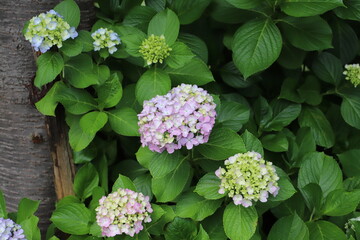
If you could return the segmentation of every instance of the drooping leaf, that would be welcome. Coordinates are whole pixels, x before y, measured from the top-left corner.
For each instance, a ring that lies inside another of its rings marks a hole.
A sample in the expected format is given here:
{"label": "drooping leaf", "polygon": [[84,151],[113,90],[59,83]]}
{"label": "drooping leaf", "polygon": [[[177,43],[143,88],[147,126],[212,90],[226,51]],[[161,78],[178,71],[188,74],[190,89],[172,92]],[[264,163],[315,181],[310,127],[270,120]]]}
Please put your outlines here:
{"label": "drooping leaf", "polygon": [[39,56],[36,62],[38,68],[36,72],[36,76],[34,80],[34,85],[39,88],[40,88],[44,85],[54,80],[60,73],[63,69],[64,65],[64,61],[62,57],[59,53],[49,51]]}
{"label": "drooping leaf", "polygon": [[133,182],[127,177],[123,175],[119,174],[119,175],[112,188],[112,192],[114,192],[118,190],[119,188],[128,189],[135,191],[136,191],[136,188]]}
{"label": "drooping leaf", "polygon": [[82,130],[84,132],[90,135],[95,135],[100,129],[104,127],[108,120],[108,118],[107,114],[103,112],[93,111],[82,116],[79,123]]}
{"label": "drooping leaf", "polygon": [[74,181],[74,190],[77,196],[84,200],[90,196],[91,196],[93,189],[98,186],[99,182],[99,175],[95,168],[91,163],[87,163],[78,170],[75,176]]}
{"label": "drooping leaf", "polygon": [[54,83],[54,84],[44,97],[39,101],[35,104],[35,105],[38,111],[45,115],[50,116],[55,116],[55,110],[58,104],[58,97],[61,92],[65,89],[66,89],[64,82],[60,81]]}
{"label": "drooping leaf", "polygon": [[120,80],[117,74],[112,74],[111,77],[106,80],[105,83],[95,89],[98,95],[98,101],[100,106],[106,108],[114,107],[114,106],[118,104],[122,96],[123,90],[122,92],[122,87],[120,81]]}
{"label": "drooping leaf", "polygon": [[343,4],[342,0],[315,0],[317,1],[311,0],[284,0],[280,5],[282,11],[291,16],[298,17],[303,17],[319,15],[325,12],[335,8],[343,5]]}
{"label": "drooping leaf", "polygon": [[168,154],[167,152],[160,153],[162,154],[155,153],[155,154],[150,161],[149,165],[149,169],[151,174],[154,178],[160,178],[165,176],[176,168],[179,164],[179,163],[183,161],[184,157],[180,152],[181,151],[176,151],[172,154]]}
{"label": "drooping leaf", "polygon": [[261,138],[261,142],[264,148],[270,151],[275,152],[284,152],[288,150],[289,144],[288,140],[284,133],[280,132],[276,134],[269,134]]}
{"label": "drooping leaf", "polygon": [[344,6],[339,7],[335,9],[334,10],[335,14],[342,19],[359,21],[360,19],[360,4],[358,1],[354,0],[344,0]]}
{"label": "drooping leaf", "polygon": [[275,24],[273,23],[271,19],[260,19],[247,22],[236,31],[232,45],[233,55],[233,59],[235,64],[246,79],[247,78],[252,75],[267,68],[276,61],[280,54],[282,45],[282,38],[279,30]]}
{"label": "drooping leaf", "polygon": [[261,141],[257,138],[251,133],[247,130],[245,130],[245,131],[241,136],[244,142],[246,150],[249,151],[254,151],[260,153],[263,157],[264,153]]}
{"label": "drooping leaf", "polygon": [[41,201],[34,201],[30,199],[26,198],[22,198],[19,203],[16,221],[18,223],[22,222],[27,219],[31,218],[37,210],[39,206],[40,202]]}
{"label": "drooping leaf", "polygon": [[242,9],[252,9],[257,7],[261,4],[261,0],[226,0],[227,2],[236,7]]}
{"label": "drooping leaf", "polygon": [[219,112],[217,117],[217,121],[222,124],[222,126],[229,128],[235,131],[239,131],[245,123],[249,120],[250,114],[249,108],[246,106],[237,102],[223,101],[221,104],[220,112]]}
{"label": "drooping leaf", "polygon": [[208,61],[208,51],[206,43],[201,39],[197,36],[192,34],[186,33],[181,33],[180,35],[179,33],[178,41],[185,43],[191,50],[194,54],[195,54],[205,63],[209,62]]}

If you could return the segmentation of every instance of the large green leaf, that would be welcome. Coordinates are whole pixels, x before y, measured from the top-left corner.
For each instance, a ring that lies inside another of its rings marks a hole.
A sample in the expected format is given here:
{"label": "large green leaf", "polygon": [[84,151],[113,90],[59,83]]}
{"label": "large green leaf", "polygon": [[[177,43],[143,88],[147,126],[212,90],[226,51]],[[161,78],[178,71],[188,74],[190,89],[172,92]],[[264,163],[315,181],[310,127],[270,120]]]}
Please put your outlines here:
{"label": "large green leaf", "polygon": [[196,187],[194,191],[195,192],[207,199],[214,200],[222,198],[227,194],[219,194],[218,191],[220,187],[221,181],[212,171],[212,173],[208,173],[201,178],[197,184]]}
{"label": "large green leaf", "polygon": [[243,141],[241,137],[234,131],[230,129],[226,128],[216,128],[213,129],[208,142],[200,145],[197,148],[202,155],[210,159],[215,160],[224,160],[231,156],[236,155],[234,154],[246,152],[245,146]]}
{"label": "large green leaf", "polygon": [[166,229],[164,234],[166,240],[185,240],[192,239],[196,236],[197,232],[196,224],[191,220],[189,219],[185,219],[177,217],[173,221],[166,226]]}
{"label": "large green leaf", "polygon": [[305,187],[308,183],[314,183],[318,184],[321,188],[325,198],[332,190],[338,189],[342,187],[342,172],[338,164],[333,158],[328,156],[323,153],[317,152],[309,153],[304,156],[305,161],[301,164],[298,179],[298,187],[301,188]]}
{"label": "large green leaf", "polygon": [[148,70],[142,75],[136,85],[135,93],[138,101],[141,105],[145,100],[149,100],[154,97],[158,95],[165,95],[171,88],[171,81],[167,73],[160,69],[155,67]]}
{"label": "large green leaf", "polygon": [[83,165],[77,172],[74,179],[74,190],[77,196],[84,200],[90,196],[91,196],[93,189],[98,186],[99,182],[99,175],[97,171],[94,166],[90,163],[86,163],[88,164]]}
{"label": "large green leaf", "polygon": [[79,25],[80,21],[80,11],[79,7],[74,0],[65,0],[63,1],[54,7],[54,10],[62,16],[67,23],[71,26],[76,28]]}
{"label": "large green leaf", "polygon": [[344,5],[346,6],[339,7],[333,10],[338,17],[348,20],[352,20],[359,21],[360,19],[360,2],[356,0],[344,0]]}
{"label": "large green leaf", "polygon": [[172,46],[172,48],[170,56],[166,58],[165,62],[170,66],[168,67],[174,68],[174,69],[182,67],[187,63],[195,56],[188,47],[184,43],[180,42],[175,42]]}
{"label": "large green leaf", "polygon": [[172,10],[168,9],[166,9],[156,14],[151,20],[149,24],[148,31],[148,35],[154,34],[155,35],[159,36],[164,35],[165,37],[165,41],[166,41],[168,45],[172,45],[176,40],[178,36],[179,32],[179,29],[180,25],[178,17]]}
{"label": "large green leaf", "polygon": [[73,57],[78,55],[82,52],[83,48],[83,45],[82,40],[84,39],[76,38],[74,39],[69,39],[64,42],[63,41],[63,45],[60,49],[60,51],[69,57]]}
{"label": "large green leaf", "polygon": [[249,119],[250,115],[250,111],[248,107],[243,104],[242,104],[235,102],[228,101],[225,101],[221,102],[220,112],[219,112],[217,117],[217,121],[222,124],[222,126],[229,128],[235,131],[238,131],[242,128],[243,124],[247,123]]}
{"label": "large green leaf", "polygon": [[215,80],[211,72],[206,64],[201,60],[197,58],[193,58],[193,59],[183,66],[183,67],[175,69],[169,68],[169,67],[164,70],[169,74],[172,81],[173,85],[177,85],[183,83],[191,84],[195,84],[199,86],[204,85]]}
{"label": "large green leaf", "polygon": [[288,140],[285,134],[281,132],[280,132],[276,134],[268,134],[261,138],[261,142],[264,148],[270,151],[275,152],[284,152],[288,150],[289,144]]}
{"label": "large green leaf", "polygon": [[117,133],[121,135],[128,136],[139,136],[138,127],[138,121],[137,114],[134,110],[130,108],[124,107],[125,108],[121,108],[114,110],[113,110],[106,112],[108,115],[110,124],[112,129]]}
{"label": "large green leaf", "polygon": [[208,234],[204,229],[200,223],[200,225],[199,230],[197,235],[195,239],[194,237],[194,240],[210,240],[210,238]]}
{"label": "large green leaf", "polygon": [[337,155],[339,158],[344,172],[347,177],[360,176],[360,157],[359,159],[360,153],[360,149],[352,149]]}
{"label": "large green leaf", "polygon": [[181,24],[189,24],[193,22],[198,19],[209,4],[210,4],[211,0],[179,0],[175,1],[172,1],[170,8],[176,12],[179,18]]}
{"label": "large green leaf", "polygon": [[21,227],[24,231],[27,240],[41,240],[41,237],[40,230],[38,227],[39,218],[33,215],[28,218],[20,222],[18,222]]}
{"label": "large green leaf", "polygon": [[100,107],[108,108],[113,107],[118,104],[122,96],[123,90],[122,92],[122,87],[120,81],[120,80],[117,74],[112,74],[110,78],[109,78],[100,86],[96,88],[96,91],[98,96],[98,100]]}
{"label": "large green leaf", "polygon": [[313,16],[315,17],[297,18],[291,17],[287,17],[282,20],[283,22],[281,25],[284,31],[284,35],[289,41],[292,45],[296,47],[307,51],[320,50],[327,49],[332,47],[332,31],[330,27],[326,21],[319,16]]}
{"label": "large green leaf", "polygon": [[257,7],[263,2],[260,0],[226,0],[227,2],[236,7],[242,9],[252,9]]}
{"label": "large green leaf", "polygon": [[306,224],[309,230],[309,239],[312,240],[341,240],[345,240],[347,239],[345,233],[337,226],[333,223],[327,221],[319,220],[321,221],[317,221],[307,222]]}
{"label": "large green leaf", "polygon": [[81,151],[82,150],[86,148],[91,142],[94,139],[95,135],[96,134],[92,134],[84,132],[80,126],[80,117],[78,117],[71,123],[69,133],[69,141],[70,145],[75,152]]}
{"label": "large green leaf", "polygon": [[166,202],[173,201],[184,189],[189,179],[192,175],[192,172],[189,164],[184,157],[175,168],[174,170],[169,173],[165,176],[160,178],[152,178],[152,189],[155,196],[158,202]]}
{"label": "large green leaf", "polygon": [[40,201],[34,201],[30,199],[26,198],[24,198],[20,200],[18,208],[16,222],[19,223],[31,217],[37,210],[39,206]]}
{"label": "large green leaf", "polygon": [[213,214],[220,206],[222,202],[222,200],[210,200],[203,197],[193,192],[189,192],[181,196],[176,206],[176,212],[177,216],[179,216],[183,218],[190,218],[196,221],[201,221],[205,218]]}
{"label": "large green leaf", "polygon": [[65,107],[66,111],[77,115],[85,113],[91,110],[97,109],[97,104],[93,97],[92,97],[90,93],[85,90],[81,89],[77,89],[70,87],[66,88],[60,90],[62,91],[58,91],[59,93],[58,97],[58,101]]}
{"label": "large green leaf", "polygon": [[272,118],[264,125],[263,129],[267,131],[279,131],[296,119],[299,115],[301,110],[301,105],[282,100],[277,100],[271,103],[272,110]]}
{"label": "large green leaf", "polygon": [[103,112],[93,111],[82,116],[79,123],[80,123],[80,126],[83,131],[84,132],[91,135],[95,135],[100,129],[104,127],[108,120],[108,118],[107,114]]}
{"label": "large green leaf", "polygon": [[299,117],[299,123],[301,127],[308,127],[310,128],[316,143],[321,146],[328,148],[332,147],[333,146],[335,142],[335,138],[333,130],[329,122],[326,117],[320,109],[313,107],[303,107],[303,108]]}
{"label": "large green leaf", "polygon": [[234,205],[233,203],[229,203],[225,209],[223,217],[224,227],[225,232],[228,237],[232,240],[247,240],[251,238],[255,232],[258,220],[257,213],[255,207],[250,207],[246,208],[241,205]]}
{"label": "large green leaf", "polygon": [[281,4],[281,10],[285,12],[287,14],[291,16],[298,17],[302,17],[319,15],[325,12],[335,8],[339,6],[342,6],[343,4],[342,0],[284,0]]}
{"label": "large green leaf", "polygon": [[360,189],[350,192],[346,192],[346,191],[342,189],[338,189],[331,192],[330,193],[325,200],[325,203],[323,209],[323,213],[324,215],[333,216],[341,216],[346,215],[356,210],[357,207],[360,202]]}
{"label": "large green leaf", "polygon": [[267,68],[276,61],[280,54],[282,45],[282,38],[279,30],[270,18],[262,19],[250,21],[241,26],[236,32],[232,43],[233,59],[235,64],[243,75],[246,78],[258,72]]}
{"label": "large green leaf", "polygon": [[146,32],[148,24],[152,18],[156,13],[157,12],[153,9],[149,7],[145,6],[137,6],[133,8],[129,11],[129,12],[125,17],[122,23],[126,26],[130,26],[135,27],[145,32]]}
{"label": "large green leaf", "polygon": [[348,89],[340,91],[340,95],[344,98],[343,99],[341,106],[341,114],[344,119],[349,125],[358,129],[360,129],[360,90],[358,89]]}
{"label": "large green leaf", "polygon": [[246,150],[249,151],[254,151],[260,153],[263,157],[264,153],[261,141],[257,138],[250,132],[247,130],[245,130],[245,131],[241,136],[244,142]]}
{"label": "large green leaf", "polygon": [[112,188],[112,192],[114,192],[118,190],[119,188],[128,189],[135,191],[137,190],[133,182],[127,177],[123,175],[119,174],[119,175]]}
{"label": "large green leaf", "polygon": [[91,216],[91,212],[86,208],[84,204],[74,203],[70,203],[56,208],[52,215],[50,220],[54,223],[57,228],[66,233],[80,235],[86,234],[90,231],[90,226],[89,224]]}
{"label": "large green leaf", "polygon": [[81,54],[77,56],[72,58],[68,61],[65,64],[64,73],[65,71],[65,79],[73,86],[77,88],[85,88],[91,85],[97,84],[99,83],[98,78],[98,76],[94,73],[93,68],[93,62],[90,56],[86,54]]}
{"label": "large green leaf", "polygon": [[207,63],[208,59],[208,51],[206,43],[201,39],[198,36],[187,33],[181,33],[180,35],[179,33],[178,41],[185,43],[191,50],[193,53],[197,55],[200,59],[204,61],[204,63]]}
{"label": "large green leaf", "polygon": [[309,231],[307,227],[301,218],[295,213],[296,214],[288,216],[280,219],[273,225],[268,236],[268,240],[284,240],[295,239],[308,240],[309,238]]}
{"label": "large green leaf", "polygon": [[319,54],[317,58],[313,61],[312,68],[317,77],[321,79],[322,81],[330,83],[337,86],[340,82],[342,78],[343,67],[341,61],[337,58],[331,54],[326,52],[322,52],[324,53]]}
{"label": "large green leaf", "polygon": [[35,104],[36,107],[38,111],[45,115],[51,116],[55,116],[55,110],[58,104],[58,97],[61,92],[65,89],[66,89],[66,87],[64,83],[65,82],[59,81],[54,83],[54,84],[44,97],[39,101]]}
{"label": "large green leaf", "polygon": [[185,156],[181,155],[180,151],[176,151],[172,154],[168,154],[167,152],[160,153],[162,154],[155,153],[155,154],[150,161],[149,165],[149,169],[152,176],[156,178],[160,178],[165,176],[176,168],[179,164],[179,163],[183,161],[184,157]]}
{"label": "large green leaf", "polygon": [[36,62],[37,66],[36,76],[34,80],[34,85],[39,88],[55,79],[57,75],[59,75],[62,70],[64,66],[64,61],[62,57],[59,53],[49,51],[39,56]]}

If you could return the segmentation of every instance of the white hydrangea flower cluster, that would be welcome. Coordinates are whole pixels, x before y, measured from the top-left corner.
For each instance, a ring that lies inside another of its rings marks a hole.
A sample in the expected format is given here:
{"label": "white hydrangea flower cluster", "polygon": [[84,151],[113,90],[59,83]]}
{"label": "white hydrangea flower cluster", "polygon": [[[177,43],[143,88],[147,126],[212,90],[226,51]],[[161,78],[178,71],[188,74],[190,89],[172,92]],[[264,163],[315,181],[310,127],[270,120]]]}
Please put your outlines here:
{"label": "white hydrangea flower cluster", "polygon": [[63,41],[64,41],[70,38],[75,39],[78,35],[74,27],[70,27],[70,26],[63,18],[63,17],[53,10],[51,10],[46,13],[42,13],[38,16],[32,18],[29,22],[25,35],[25,39],[31,42],[32,47],[37,51],[44,53],[50,49],[54,45],[61,49]]}
{"label": "white hydrangea flower cluster", "polygon": [[266,162],[259,153],[251,151],[252,152],[240,153],[235,155],[225,160],[225,169],[220,167],[215,173],[216,176],[221,179],[221,184],[218,192],[221,194],[228,193],[228,196],[232,198],[235,205],[239,205],[240,204],[246,207],[252,206],[253,202],[257,202],[259,200],[262,202],[266,202],[270,193],[275,197],[278,193],[279,189],[277,182],[279,178],[274,167],[273,167],[271,162]]}
{"label": "white hydrangea flower cluster", "polygon": [[342,73],[345,75],[345,79],[348,80],[356,87],[360,84],[360,65],[358,64],[349,64],[345,65],[345,67],[346,70]]}
{"label": "white hydrangea flower cluster", "polygon": [[20,225],[15,223],[15,222],[10,219],[8,219],[0,218],[0,240],[26,240],[26,238],[24,234],[24,232]]}
{"label": "white hydrangea flower cluster", "polygon": [[205,90],[195,85],[183,84],[174,88],[164,96],[157,96],[148,101],[144,101],[142,113],[138,114],[140,138],[143,146],[148,146],[151,151],[155,151],[160,153],[166,150],[169,154],[184,146],[188,149],[192,149],[193,147],[207,142],[212,129],[215,123],[216,112],[215,110],[216,106],[211,95]]}
{"label": "white hydrangea flower cluster", "polygon": [[115,46],[120,44],[122,42],[121,41],[117,33],[112,30],[110,30],[106,28],[99,28],[99,29],[92,33],[91,35],[94,40],[93,44],[95,52],[96,51],[98,51],[104,48],[108,48],[109,53],[112,54],[118,50]]}
{"label": "white hydrangea flower cluster", "polygon": [[107,197],[103,196],[99,201],[100,205],[96,209],[97,215],[96,217],[98,225],[101,227],[103,236],[112,237],[116,235],[125,234],[129,235],[132,237],[143,229],[142,223],[151,222],[150,213],[154,212],[149,201],[149,197],[137,192],[127,189],[120,188],[116,192],[110,193]]}

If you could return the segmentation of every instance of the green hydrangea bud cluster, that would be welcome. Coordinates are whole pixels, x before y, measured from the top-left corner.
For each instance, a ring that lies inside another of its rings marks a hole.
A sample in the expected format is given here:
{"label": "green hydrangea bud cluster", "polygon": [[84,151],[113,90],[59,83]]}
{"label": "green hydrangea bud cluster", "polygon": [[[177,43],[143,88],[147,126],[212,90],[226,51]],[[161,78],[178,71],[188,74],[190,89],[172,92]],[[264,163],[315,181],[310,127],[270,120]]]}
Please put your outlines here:
{"label": "green hydrangea bud cluster", "polygon": [[345,79],[350,81],[356,88],[360,83],[360,65],[358,64],[349,64],[345,65],[345,67],[346,70],[342,73],[345,75]]}
{"label": "green hydrangea bud cluster", "polygon": [[99,29],[92,33],[91,35],[94,40],[93,44],[95,52],[96,51],[98,51],[103,48],[108,48],[109,53],[112,54],[118,50],[115,46],[121,43],[121,41],[118,35],[118,34],[113,31],[106,28],[99,28]]}
{"label": "green hydrangea bud cluster", "polygon": [[52,46],[56,45],[60,49],[62,46],[62,42],[70,38],[74,39],[78,34],[74,27],[70,27],[70,26],[58,13],[53,10],[51,10],[46,13],[42,13],[38,16],[32,18],[29,22],[27,29],[25,33],[25,39],[31,42],[32,46],[36,51],[40,51],[44,53],[49,50]]}
{"label": "green hydrangea bud cluster", "polygon": [[355,217],[357,218],[352,218],[348,220],[349,221],[345,224],[345,228],[347,236],[349,237],[354,233],[356,232],[356,227],[360,227],[360,217]]}
{"label": "green hydrangea bud cluster", "polygon": [[266,162],[259,153],[251,151],[252,152],[240,153],[235,155],[226,160],[225,161],[225,169],[220,167],[214,174],[221,179],[221,183],[219,191],[220,194],[228,193],[228,196],[232,198],[235,205],[239,205],[240,204],[246,207],[252,206],[252,202],[256,202],[259,200],[262,202],[266,202],[270,192],[274,196],[278,195],[279,188],[277,182],[279,178],[274,167],[273,167],[271,162]]}
{"label": "green hydrangea bud cluster", "polygon": [[149,66],[153,63],[163,63],[163,60],[170,55],[170,51],[172,50],[166,43],[164,35],[159,36],[155,36],[153,34],[143,41],[140,47],[139,51],[141,54],[143,58],[147,63]]}

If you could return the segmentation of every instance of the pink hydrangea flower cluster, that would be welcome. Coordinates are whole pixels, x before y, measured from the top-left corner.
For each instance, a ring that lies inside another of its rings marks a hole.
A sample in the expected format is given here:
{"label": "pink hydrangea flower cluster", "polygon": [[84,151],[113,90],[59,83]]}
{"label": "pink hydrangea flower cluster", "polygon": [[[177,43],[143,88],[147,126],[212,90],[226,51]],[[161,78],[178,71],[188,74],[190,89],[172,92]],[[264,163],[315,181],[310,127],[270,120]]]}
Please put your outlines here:
{"label": "pink hydrangea flower cluster", "polygon": [[111,237],[122,234],[126,234],[132,237],[143,229],[142,223],[151,222],[150,214],[153,210],[149,201],[149,197],[145,196],[141,193],[135,192],[129,189],[124,189],[120,188],[116,192],[110,193],[107,197],[103,196],[99,201],[100,205],[96,208],[97,216],[96,214],[97,224],[102,228],[102,236]]}
{"label": "pink hydrangea flower cluster", "polygon": [[165,149],[168,153],[172,153],[183,146],[187,146],[187,149],[191,149],[195,146],[207,142],[210,134],[215,122],[216,112],[215,110],[216,106],[211,95],[203,89],[195,85],[183,84],[172,89],[165,96],[157,96],[148,101],[144,101],[142,112],[138,116],[142,146],[148,146],[151,151],[162,153]]}

